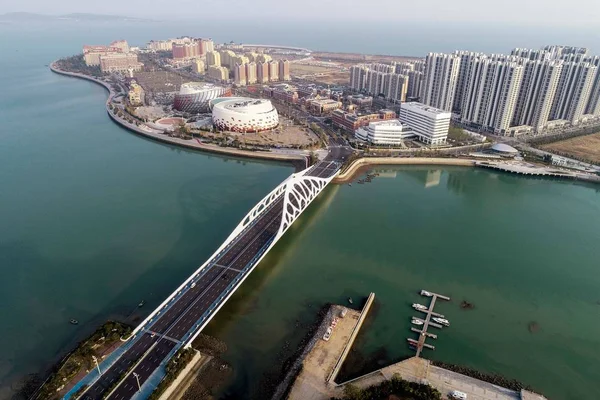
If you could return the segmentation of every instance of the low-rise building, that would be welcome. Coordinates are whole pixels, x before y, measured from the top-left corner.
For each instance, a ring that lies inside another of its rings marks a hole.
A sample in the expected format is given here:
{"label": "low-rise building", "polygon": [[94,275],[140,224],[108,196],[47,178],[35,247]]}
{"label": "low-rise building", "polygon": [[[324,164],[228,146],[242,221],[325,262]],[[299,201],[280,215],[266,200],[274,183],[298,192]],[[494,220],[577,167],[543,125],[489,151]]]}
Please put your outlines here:
{"label": "low-rise building", "polygon": [[343,110],[339,109],[334,111],[333,111],[331,116],[333,125],[346,131],[354,133],[359,127],[366,125],[371,121],[375,121],[380,119],[380,113],[372,113],[364,114],[344,112]]}
{"label": "low-rise building", "polygon": [[307,104],[308,109],[316,113],[321,114],[330,112],[334,110],[342,108],[342,103],[338,101],[330,99],[308,99],[306,104]]}
{"label": "low-rise building", "polygon": [[138,58],[136,54],[130,53],[115,53],[100,56],[100,67],[102,72],[106,73],[117,72],[122,73],[140,71],[142,67],[142,64],[138,62]]}
{"label": "low-rise building", "polygon": [[130,85],[130,91],[129,89],[128,95],[129,103],[134,106],[138,106],[143,105],[145,98],[145,96],[143,88],[134,81],[132,81]]}
{"label": "low-rise building", "polygon": [[432,145],[442,145],[446,143],[448,133],[450,125],[451,115],[452,113],[417,102],[402,103],[400,110],[399,119],[401,123],[406,124],[410,127],[422,142]]}
{"label": "low-rise building", "polygon": [[355,132],[355,138],[376,145],[382,145],[395,146],[400,145],[406,139],[415,137],[415,134],[412,129],[405,124],[402,124],[397,118],[392,120],[386,120],[369,122],[367,126],[358,128]]}

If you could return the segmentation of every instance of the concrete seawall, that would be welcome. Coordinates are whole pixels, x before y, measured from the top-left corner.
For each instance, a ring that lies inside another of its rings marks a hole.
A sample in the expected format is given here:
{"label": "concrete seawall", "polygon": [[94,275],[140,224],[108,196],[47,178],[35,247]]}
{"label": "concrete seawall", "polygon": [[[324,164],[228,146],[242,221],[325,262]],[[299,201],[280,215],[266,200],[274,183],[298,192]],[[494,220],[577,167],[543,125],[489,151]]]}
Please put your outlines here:
{"label": "concrete seawall", "polygon": [[427,158],[423,157],[419,158],[398,158],[376,157],[362,158],[356,160],[344,171],[333,180],[333,183],[342,183],[350,181],[355,175],[359,173],[361,169],[373,166],[396,165],[432,165],[455,166],[459,166],[474,167],[476,161],[471,159],[445,158]]}
{"label": "concrete seawall", "polygon": [[362,310],[357,323],[354,328],[347,343],[346,344],[334,368],[331,373],[327,379],[327,383],[335,382],[335,380],[358,334],[367,316],[376,295],[372,292],[369,296]]}
{"label": "concrete seawall", "polygon": [[108,83],[96,78],[83,74],[65,71],[57,68],[54,61],[50,66],[51,71],[58,74],[86,80],[99,84],[106,89],[109,93],[105,106],[108,115],[113,121],[122,127],[134,133],[150,139],[156,141],[193,150],[231,156],[275,161],[290,162],[301,160],[305,160],[304,156],[299,156],[258,151],[249,151],[237,149],[220,147],[220,146],[199,143],[193,140],[186,140],[178,138],[174,138],[164,134],[145,131],[134,124],[131,124],[119,118],[111,112],[109,107],[112,99],[116,94]]}

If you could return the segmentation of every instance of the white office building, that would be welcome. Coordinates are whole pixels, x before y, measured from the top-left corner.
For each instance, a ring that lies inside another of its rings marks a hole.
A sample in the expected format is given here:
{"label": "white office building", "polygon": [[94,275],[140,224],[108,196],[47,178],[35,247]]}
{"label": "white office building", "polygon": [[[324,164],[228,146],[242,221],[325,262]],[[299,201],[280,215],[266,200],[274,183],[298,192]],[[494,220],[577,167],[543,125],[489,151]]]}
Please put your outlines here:
{"label": "white office building", "polygon": [[450,126],[451,114],[450,112],[415,102],[410,102],[401,104],[399,116],[399,121],[403,124],[408,125],[419,139],[419,140],[432,146],[445,144]]}
{"label": "white office building", "polygon": [[355,131],[355,138],[376,145],[396,146],[401,144],[403,140],[415,137],[415,133],[406,124],[402,124],[399,120],[395,119],[396,120],[387,120],[370,122],[366,127],[361,127]]}

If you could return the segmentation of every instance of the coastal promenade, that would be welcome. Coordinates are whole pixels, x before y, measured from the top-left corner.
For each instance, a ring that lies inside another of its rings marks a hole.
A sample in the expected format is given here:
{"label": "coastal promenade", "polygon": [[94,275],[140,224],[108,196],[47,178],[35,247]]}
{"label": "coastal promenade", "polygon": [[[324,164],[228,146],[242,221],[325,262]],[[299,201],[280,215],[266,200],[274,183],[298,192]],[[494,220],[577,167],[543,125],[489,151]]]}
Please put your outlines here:
{"label": "coastal promenade", "polygon": [[595,175],[590,173],[586,173],[549,166],[536,165],[521,161],[506,160],[500,161],[486,161],[464,158],[458,158],[396,157],[364,157],[354,161],[342,172],[334,179],[333,183],[342,183],[349,182],[358,174],[363,170],[369,167],[391,165],[419,165],[442,166],[459,166],[485,168],[503,172],[533,177],[546,178],[563,179],[595,183],[600,183],[600,176]]}
{"label": "coastal promenade", "polygon": [[176,137],[172,137],[159,130],[150,127],[144,124],[139,126],[131,123],[115,115],[109,107],[115,97],[124,94],[115,91],[110,83],[98,78],[84,74],[60,70],[54,61],[49,67],[51,71],[58,74],[86,80],[99,84],[106,89],[109,93],[105,106],[108,115],[115,123],[132,132],[150,139],[164,143],[193,150],[220,154],[238,157],[251,158],[285,162],[304,161],[309,154],[307,151],[301,151],[293,152],[281,150],[269,152],[263,151],[250,151],[232,148],[223,147],[202,142],[198,139],[187,140]]}

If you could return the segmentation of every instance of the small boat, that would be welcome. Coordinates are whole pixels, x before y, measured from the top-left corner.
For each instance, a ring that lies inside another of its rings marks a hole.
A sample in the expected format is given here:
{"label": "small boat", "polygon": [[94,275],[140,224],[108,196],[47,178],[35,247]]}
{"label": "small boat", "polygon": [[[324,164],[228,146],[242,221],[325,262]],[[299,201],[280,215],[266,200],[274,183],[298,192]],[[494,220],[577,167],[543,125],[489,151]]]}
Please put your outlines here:
{"label": "small boat", "polygon": [[417,310],[422,311],[426,311],[427,309],[427,307],[423,305],[417,303],[413,303],[412,306],[414,308]]}
{"label": "small boat", "polygon": [[433,295],[432,293],[425,290],[421,290],[420,294],[424,296],[432,297]]}
{"label": "small boat", "polygon": [[74,319],[71,319],[69,322],[74,325],[77,325],[79,323],[78,320]]}
{"label": "small boat", "polygon": [[329,341],[329,340],[331,336],[333,331],[331,327],[329,327],[323,337],[324,342],[325,341]]}
{"label": "small boat", "polygon": [[412,319],[411,323],[415,325],[423,325],[423,322],[420,320],[416,319]]}
{"label": "small boat", "polygon": [[432,320],[440,324],[448,326],[450,325],[449,321],[446,319],[438,317],[433,317]]}
{"label": "small boat", "polygon": [[347,185],[351,187],[353,185],[351,183],[347,183],[349,184]]}
{"label": "small boat", "polygon": [[145,300],[142,300],[138,305],[138,307],[140,307],[144,306],[145,302]]}
{"label": "small boat", "polygon": [[353,304],[353,302],[352,298],[348,298],[348,302],[351,304]]}

